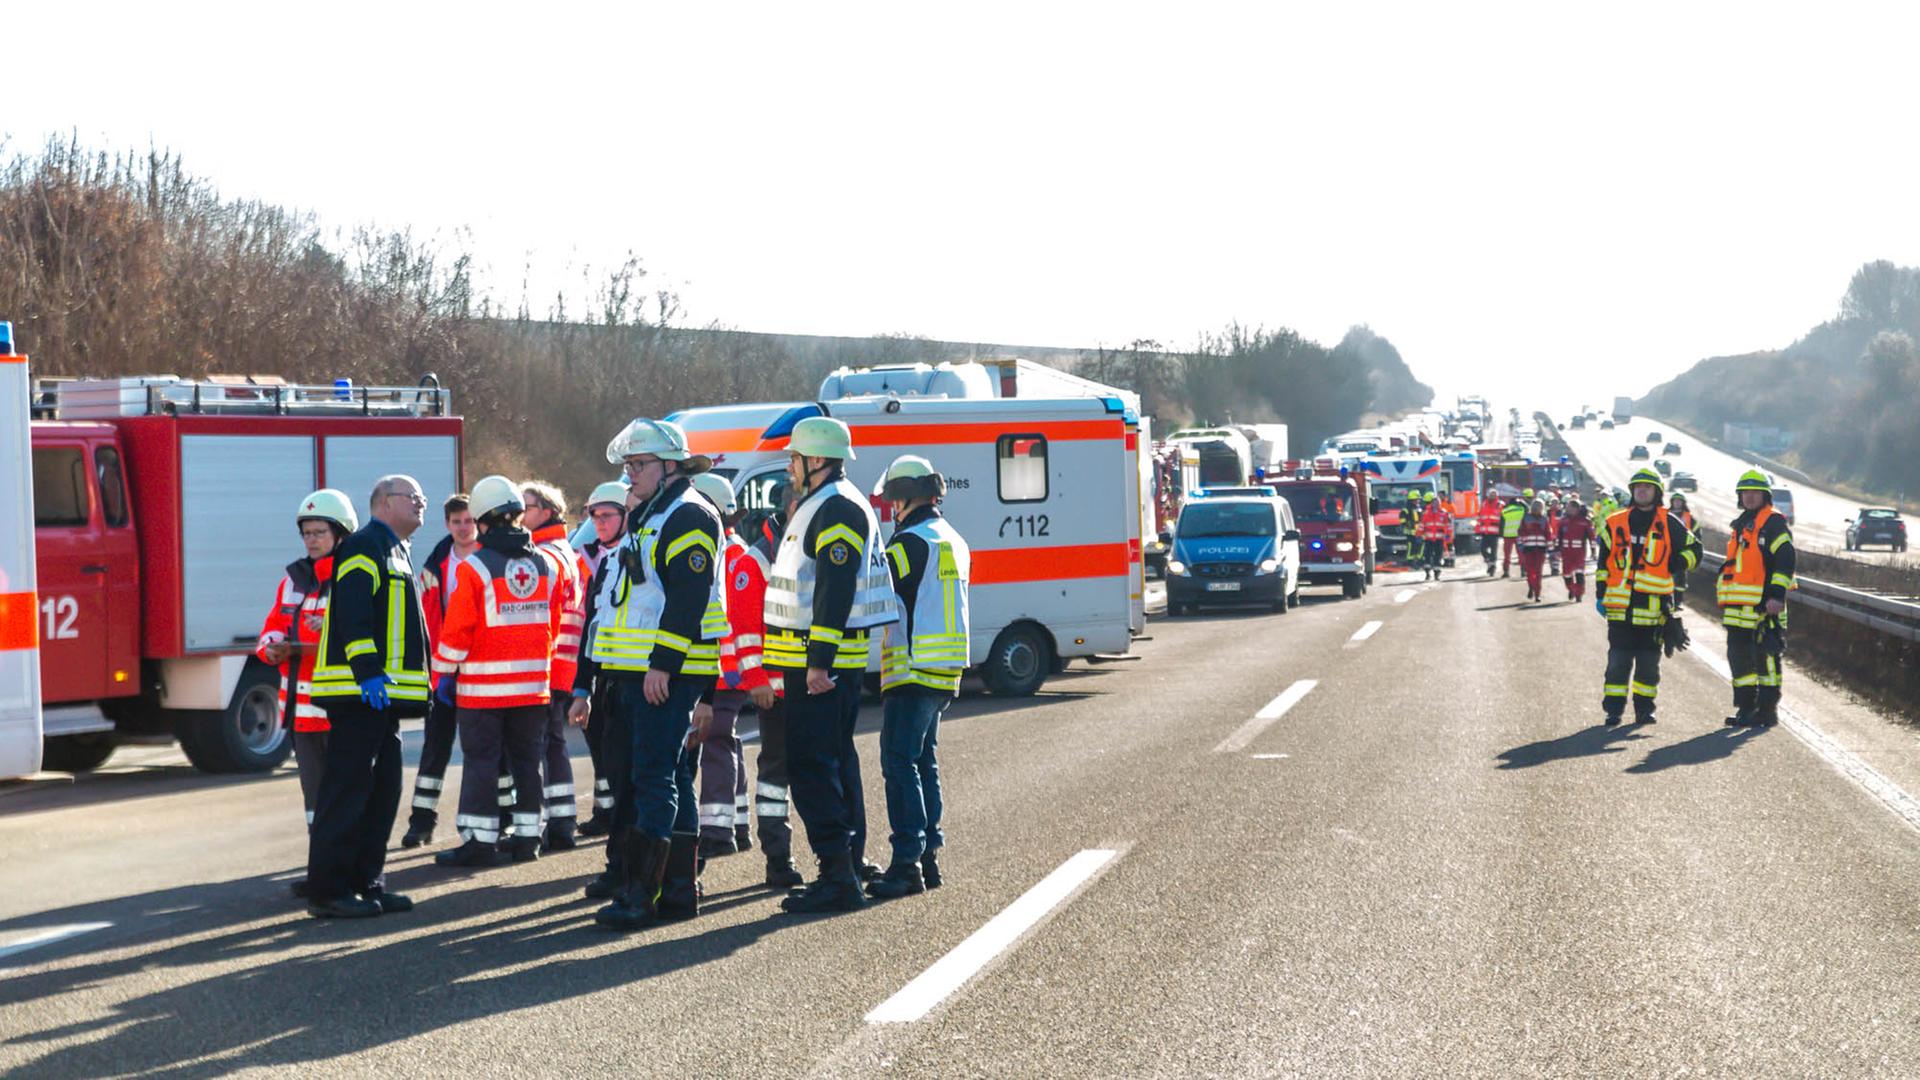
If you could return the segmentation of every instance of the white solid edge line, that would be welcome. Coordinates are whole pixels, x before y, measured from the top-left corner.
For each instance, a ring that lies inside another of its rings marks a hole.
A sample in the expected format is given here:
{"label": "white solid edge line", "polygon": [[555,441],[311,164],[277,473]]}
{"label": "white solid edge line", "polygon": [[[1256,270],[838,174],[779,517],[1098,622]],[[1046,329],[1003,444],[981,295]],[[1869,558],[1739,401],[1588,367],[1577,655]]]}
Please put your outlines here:
{"label": "white solid edge line", "polygon": [[111,927],[111,922],[92,922],[51,927],[41,932],[0,948],[0,958],[11,956],[73,937]]}
{"label": "white solid edge line", "polygon": [[1231,753],[1243,749],[1257,736],[1307,695],[1317,684],[1317,680],[1304,679],[1296,682],[1258,711],[1255,716],[1214,748],[1215,753]]}
{"label": "white solid edge line", "polygon": [[902,1023],[919,1020],[968,981],[990,961],[1016,943],[1018,939],[1116,858],[1120,852],[1110,849],[1086,849],[1075,854],[887,1000],[865,1015],[867,1024]]}
{"label": "white solid edge line", "polygon": [[[1835,769],[1864,789],[1893,814],[1915,829],[1920,829],[1920,801],[1864,761],[1811,722],[1783,706],[1779,709],[1782,725]],[[1699,644],[1689,643],[1688,652],[1724,679],[1731,682],[1732,675],[1727,661]]]}
{"label": "white solid edge line", "polygon": [[1399,604],[1405,603],[1413,598],[1417,594],[1418,590],[1411,588],[1407,588],[1397,592],[1393,598],[1394,603]]}
{"label": "white solid edge line", "polygon": [[1350,637],[1350,642],[1361,642],[1371,638],[1383,625],[1383,621],[1374,620],[1367,622]]}

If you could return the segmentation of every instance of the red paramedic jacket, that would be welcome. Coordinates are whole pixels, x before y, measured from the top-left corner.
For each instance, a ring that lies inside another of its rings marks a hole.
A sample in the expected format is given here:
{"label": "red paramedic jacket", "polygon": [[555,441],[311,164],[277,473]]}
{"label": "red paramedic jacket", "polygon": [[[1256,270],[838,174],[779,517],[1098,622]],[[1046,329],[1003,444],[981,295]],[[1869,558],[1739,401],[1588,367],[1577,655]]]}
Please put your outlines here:
{"label": "red paramedic jacket", "polygon": [[525,530],[503,529],[486,534],[480,549],[457,564],[440,636],[435,646],[431,668],[437,676],[457,674],[455,705],[463,709],[502,709],[549,704],[551,699],[549,674],[565,611],[564,590],[550,559],[532,545]]}
{"label": "red paramedic jacket", "polygon": [[720,642],[720,674],[717,689],[751,690],[769,684],[770,680],[763,668],[764,600],[769,568],[764,555],[756,548],[750,547],[736,534],[729,533],[724,552],[724,563],[727,613],[731,630]]}
{"label": "red paramedic jacket", "polygon": [[275,601],[266,618],[256,646],[256,655],[265,662],[268,645],[291,641],[296,651],[277,667],[282,679],[281,715],[292,717],[292,730],[299,733],[328,732],[331,727],[325,711],[312,703],[310,693],[321,628],[326,614],[331,586],[333,559],[330,555],[314,561],[302,559],[291,565],[277,590]]}
{"label": "red paramedic jacket", "polygon": [[567,538],[565,524],[557,522],[534,532],[532,538],[534,545],[549,558],[562,585],[564,608],[549,674],[549,686],[569,694],[575,681],[585,621],[586,590],[590,575],[585,559],[572,548]]}

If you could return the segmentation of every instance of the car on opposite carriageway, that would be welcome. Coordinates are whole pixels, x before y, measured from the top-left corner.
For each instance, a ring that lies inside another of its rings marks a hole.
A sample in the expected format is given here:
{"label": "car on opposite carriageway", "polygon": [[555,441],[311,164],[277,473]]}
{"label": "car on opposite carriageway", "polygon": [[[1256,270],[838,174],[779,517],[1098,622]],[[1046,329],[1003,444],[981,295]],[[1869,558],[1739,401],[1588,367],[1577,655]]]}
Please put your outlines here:
{"label": "car on opposite carriageway", "polygon": [[1630,460],[1646,460],[1650,459],[1651,455],[1647,446],[1643,444],[1638,444],[1632,447],[1629,456]]}
{"label": "car on opposite carriageway", "polygon": [[1263,605],[1279,613],[1298,605],[1301,564],[1299,534],[1289,501],[1269,493],[1263,496],[1207,496],[1186,502],[1176,523],[1167,566],[1167,613],[1177,616],[1205,605]]}
{"label": "car on opposite carriageway", "polygon": [[1675,471],[1669,480],[1668,488],[1673,491],[1698,491],[1698,480],[1692,473],[1685,471]]}
{"label": "car on opposite carriageway", "polygon": [[1907,529],[1897,509],[1884,507],[1863,507],[1847,522],[1845,545],[1848,550],[1861,550],[1866,544],[1884,544],[1894,551],[1905,551],[1907,547]]}

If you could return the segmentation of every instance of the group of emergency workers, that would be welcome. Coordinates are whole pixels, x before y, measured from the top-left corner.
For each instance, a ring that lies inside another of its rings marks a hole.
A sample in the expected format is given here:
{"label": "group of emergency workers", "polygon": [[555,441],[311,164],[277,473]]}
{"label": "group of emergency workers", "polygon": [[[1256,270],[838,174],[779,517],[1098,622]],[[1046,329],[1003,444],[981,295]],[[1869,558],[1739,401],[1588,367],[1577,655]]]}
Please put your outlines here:
{"label": "group of emergency workers", "polygon": [[[576,550],[568,540],[567,501],[552,485],[489,476],[442,503],[449,534],[416,570],[408,539],[424,520],[425,496],[409,476],[386,476],[374,487],[364,528],[346,494],[327,488],[305,498],[295,516],[307,555],[288,567],[258,641],[258,656],[282,669],[310,835],[308,877],[294,888],[316,917],[363,917],[412,909],[411,900],[384,889],[384,857],[401,796],[399,721],[426,718],[405,848],[431,844],[454,738],[465,761],[455,825],[461,843],[435,856],[443,867],[485,867],[575,848],[578,836],[607,836],[606,867],[584,890],[607,902],[595,922],[625,931],[698,914],[705,861],[752,849],[755,817],[769,886],[794,890],[781,903],[788,912],[844,911],[940,886],[943,800],[936,756],[938,724],[968,662],[970,550],[939,510],[947,485],[930,461],[909,454],[892,462],[877,491],[895,526],[885,541],[870,501],[843,472],[855,449],[845,423],[814,416],[793,429],[786,480],[749,510],[673,422],[636,418],[607,447],[626,475],[589,496],[590,537]],[[881,768],[890,828],[889,865],[869,863],[861,765],[853,742],[865,671],[878,650],[882,693]],[[595,778],[593,819],[578,827],[567,725],[584,727]],[[752,704],[762,737],[757,783],[750,788],[737,719]],[[820,869],[808,885],[791,859],[790,798]]]}

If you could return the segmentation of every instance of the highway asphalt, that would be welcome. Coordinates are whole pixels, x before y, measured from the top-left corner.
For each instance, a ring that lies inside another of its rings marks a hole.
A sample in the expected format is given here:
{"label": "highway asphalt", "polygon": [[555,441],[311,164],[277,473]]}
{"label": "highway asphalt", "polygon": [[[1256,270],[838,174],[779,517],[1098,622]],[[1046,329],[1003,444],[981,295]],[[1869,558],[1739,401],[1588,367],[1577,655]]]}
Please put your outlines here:
{"label": "highway asphalt", "polygon": [[[943,889],[834,918],[791,918],[759,883],[758,852],[719,860],[707,872],[708,911],[695,921],[625,937],[597,930],[577,890],[601,858],[598,847],[483,873],[440,872],[425,852],[393,853],[393,887],[416,897],[418,911],[353,924],[310,921],[284,893],[304,850],[294,778],[202,778],[159,749],[131,752],[102,775],[0,788],[0,1072],[31,1077],[231,1074],[482,1076],[1326,1076],[1913,1075],[1920,1072],[1920,831],[1805,733],[1722,729],[1729,687],[1709,663],[1684,654],[1667,662],[1658,725],[1607,730],[1598,725],[1604,629],[1589,605],[1525,603],[1518,579],[1481,579],[1466,561],[1439,584],[1387,575],[1358,602],[1318,588],[1290,614],[1213,613],[1152,621],[1138,662],[1069,671],[1029,700],[963,697],[940,729],[950,835]],[[1916,790],[1911,735],[1790,677],[1787,705],[1863,751],[1894,790]],[[871,706],[860,742],[878,859],[885,830]]]}

